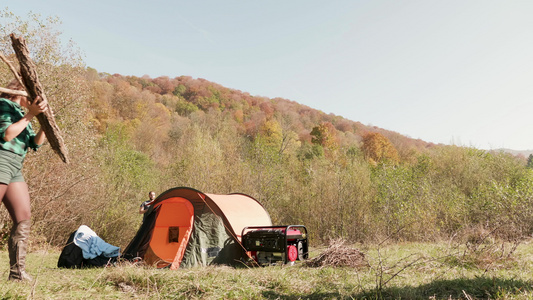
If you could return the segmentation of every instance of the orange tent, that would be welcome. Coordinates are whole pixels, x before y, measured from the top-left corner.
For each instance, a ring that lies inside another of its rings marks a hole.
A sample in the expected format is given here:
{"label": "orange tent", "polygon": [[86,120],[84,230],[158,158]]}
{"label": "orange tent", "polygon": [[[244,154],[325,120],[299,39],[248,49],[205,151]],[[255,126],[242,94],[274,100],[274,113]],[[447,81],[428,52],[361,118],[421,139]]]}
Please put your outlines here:
{"label": "orange tent", "polygon": [[157,197],[136,235],[126,248],[123,255],[126,259],[142,258],[147,264],[174,269],[181,267],[202,266],[213,264],[232,264],[245,257],[245,251],[241,244],[241,233],[243,228],[247,226],[272,226],[270,217],[262,205],[255,199],[247,195],[238,193],[225,195],[207,194],[191,188],[181,187],[168,190]]}

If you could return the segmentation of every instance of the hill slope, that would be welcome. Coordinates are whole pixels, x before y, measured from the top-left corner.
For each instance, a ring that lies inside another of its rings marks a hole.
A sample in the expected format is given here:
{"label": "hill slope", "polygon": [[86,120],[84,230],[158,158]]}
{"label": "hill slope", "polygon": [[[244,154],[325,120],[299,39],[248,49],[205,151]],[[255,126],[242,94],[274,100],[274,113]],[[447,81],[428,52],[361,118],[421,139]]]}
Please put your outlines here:
{"label": "hill slope", "polygon": [[[284,129],[296,133],[300,142],[312,142],[311,130],[321,123],[331,123],[335,129],[335,135],[340,147],[354,145],[360,146],[363,135],[369,132],[379,132],[388,138],[402,155],[415,151],[417,152],[436,145],[407,137],[396,132],[373,126],[368,126],[332,114],[328,114],[293,101],[281,98],[272,99],[258,96],[253,96],[240,90],[230,89],[204,79],[194,79],[188,76],[183,76],[172,78],[163,76],[153,79],[147,76],[142,77],[99,74],[102,81],[114,86],[115,93],[139,99],[150,96],[155,102],[163,104],[169,112],[178,114],[182,117],[190,117],[193,113],[216,111],[232,118],[238,131],[249,137],[255,138],[266,120],[275,119]],[[115,116],[95,116],[99,123],[106,122],[109,118],[118,117],[126,119],[135,117],[123,106],[125,103],[114,101]]]}

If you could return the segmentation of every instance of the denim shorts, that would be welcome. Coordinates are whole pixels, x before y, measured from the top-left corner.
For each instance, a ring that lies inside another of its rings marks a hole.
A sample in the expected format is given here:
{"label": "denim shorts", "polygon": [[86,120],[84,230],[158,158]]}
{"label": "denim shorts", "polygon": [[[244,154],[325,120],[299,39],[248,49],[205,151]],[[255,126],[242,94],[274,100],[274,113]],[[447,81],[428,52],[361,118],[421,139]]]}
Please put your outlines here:
{"label": "denim shorts", "polygon": [[0,150],[0,183],[7,184],[14,182],[23,182],[25,181],[21,171],[23,164],[24,157],[9,151],[4,150]]}

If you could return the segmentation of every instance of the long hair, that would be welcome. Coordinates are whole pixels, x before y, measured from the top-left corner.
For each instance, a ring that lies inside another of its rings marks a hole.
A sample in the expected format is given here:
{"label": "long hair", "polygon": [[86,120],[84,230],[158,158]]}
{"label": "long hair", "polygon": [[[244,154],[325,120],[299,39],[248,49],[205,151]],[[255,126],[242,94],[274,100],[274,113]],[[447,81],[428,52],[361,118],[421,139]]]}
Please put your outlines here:
{"label": "long hair", "polygon": [[[6,87],[7,89],[24,91],[25,89],[20,83],[17,79],[13,79]],[[6,93],[1,93],[0,96],[2,98],[10,99],[15,96],[14,95]]]}

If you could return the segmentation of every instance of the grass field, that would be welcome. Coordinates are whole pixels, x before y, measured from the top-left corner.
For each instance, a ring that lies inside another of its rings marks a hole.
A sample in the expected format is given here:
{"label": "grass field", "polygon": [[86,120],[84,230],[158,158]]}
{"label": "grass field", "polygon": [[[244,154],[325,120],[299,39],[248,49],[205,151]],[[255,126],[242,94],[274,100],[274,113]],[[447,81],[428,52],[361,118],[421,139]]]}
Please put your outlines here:
{"label": "grass field", "polygon": [[[35,279],[32,283],[7,282],[8,256],[6,251],[0,252],[0,277],[0,299],[191,299],[533,299],[533,242],[524,241],[518,245],[485,241],[481,244],[431,244],[411,243],[382,246],[357,246],[365,255],[368,266],[357,268],[334,266],[311,268],[298,263],[294,266],[274,266],[258,268],[234,268],[225,266],[185,269],[174,271],[123,264],[114,267],[94,269],[60,269],[56,267],[59,251],[55,249],[42,249],[31,252],[28,259],[28,269]],[[310,257],[315,257],[326,249],[313,249]]]}

